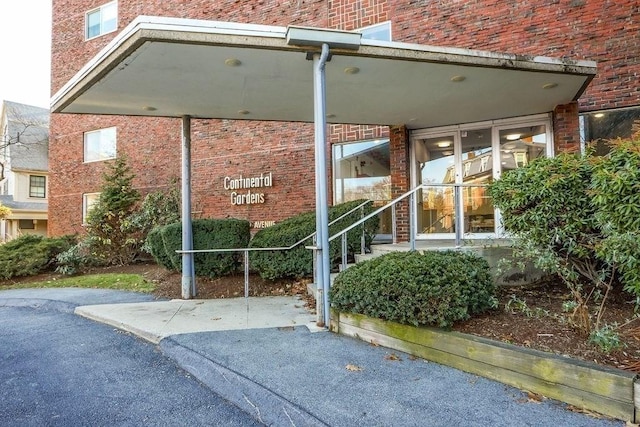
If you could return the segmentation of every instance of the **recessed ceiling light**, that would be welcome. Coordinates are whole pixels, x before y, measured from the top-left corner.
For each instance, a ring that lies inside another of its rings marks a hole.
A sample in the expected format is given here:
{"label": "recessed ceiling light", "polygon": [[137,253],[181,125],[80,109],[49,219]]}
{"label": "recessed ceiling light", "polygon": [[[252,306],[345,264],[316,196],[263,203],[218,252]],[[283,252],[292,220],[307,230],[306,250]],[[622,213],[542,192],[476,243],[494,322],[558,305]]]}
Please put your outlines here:
{"label": "recessed ceiling light", "polygon": [[335,118],[336,116],[335,114],[329,113],[330,114],[326,114],[326,118]]}
{"label": "recessed ceiling light", "polygon": [[445,156],[449,156],[453,154],[453,151],[443,151],[443,153],[441,153]]}
{"label": "recessed ceiling light", "polygon": [[446,140],[444,141],[440,141],[436,143],[437,146],[441,148],[445,148],[451,146],[451,142]]}
{"label": "recessed ceiling light", "polygon": [[547,83],[542,86],[543,89],[551,89],[556,87],[559,85],[556,83]]}
{"label": "recessed ceiling light", "polygon": [[230,59],[226,59],[224,63],[228,66],[231,67],[236,67],[241,65],[242,63],[239,59],[235,58],[228,58]]}
{"label": "recessed ceiling light", "polygon": [[594,114],[595,119],[596,118],[600,118],[604,117],[605,114],[603,113],[598,113]]}
{"label": "recessed ceiling light", "polygon": [[360,69],[361,68],[355,67],[348,67],[344,69],[344,73],[347,74],[355,74],[359,73]]}
{"label": "recessed ceiling light", "polygon": [[144,109],[146,111],[156,111],[157,109],[156,107],[150,106],[145,106]]}
{"label": "recessed ceiling light", "polygon": [[465,80],[467,78],[464,76],[460,75],[456,75],[450,78],[452,79],[449,79],[453,82],[461,82]]}
{"label": "recessed ceiling light", "polygon": [[237,113],[241,115],[248,115],[250,112],[247,110],[239,110]]}
{"label": "recessed ceiling light", "polygon": [[515,134],[515,133],[513,134],[509,134],[505,136],[506,139],[510,141],[518,140],[523,135],[519,134]]}

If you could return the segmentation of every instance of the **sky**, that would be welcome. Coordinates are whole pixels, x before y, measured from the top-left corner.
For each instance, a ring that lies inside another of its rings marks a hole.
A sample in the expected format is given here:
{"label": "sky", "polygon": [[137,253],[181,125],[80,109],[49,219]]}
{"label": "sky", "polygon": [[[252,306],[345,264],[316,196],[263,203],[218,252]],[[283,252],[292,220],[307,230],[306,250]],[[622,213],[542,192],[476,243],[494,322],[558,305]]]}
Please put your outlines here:
{"label": "sky", "polygon": [[0,100],[6,100],[40,107],[49,108],[50,95],[50,63],[51,41],[51,0],[0,0]]}

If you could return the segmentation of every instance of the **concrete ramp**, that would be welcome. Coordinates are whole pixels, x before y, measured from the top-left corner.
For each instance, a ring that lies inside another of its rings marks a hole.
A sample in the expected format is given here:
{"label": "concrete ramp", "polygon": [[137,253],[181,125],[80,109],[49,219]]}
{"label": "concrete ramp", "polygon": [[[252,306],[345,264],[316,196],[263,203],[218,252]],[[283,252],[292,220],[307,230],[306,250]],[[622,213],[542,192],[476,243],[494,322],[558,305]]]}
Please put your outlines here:
{"label": "concrete ramp", "polygon": [[132,303],[90,305],[80,306],[75,309],[76,314],[132,333],[154,343],[158,343],[167,336],[187,333],[300,326],[306,326],[312,331],[323,330],[316,326],[316,316],[308,311],[304,306],[304,301],[294,296],[237,298],[201,300],[178,300]]}

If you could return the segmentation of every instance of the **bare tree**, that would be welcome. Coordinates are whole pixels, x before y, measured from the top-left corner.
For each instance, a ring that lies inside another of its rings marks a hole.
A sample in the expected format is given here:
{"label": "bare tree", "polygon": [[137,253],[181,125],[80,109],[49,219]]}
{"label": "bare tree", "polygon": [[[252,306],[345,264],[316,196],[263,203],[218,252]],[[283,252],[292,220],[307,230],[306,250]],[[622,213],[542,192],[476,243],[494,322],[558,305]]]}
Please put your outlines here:
{"label": "bare tree", "polygon": [[49,137],[49,110],[37,107],[8,101],[4,101],[2,107],[2,114],[0,118],[0,182],[5,178],[5,171],[9,159],[20,159],[20,163],[35,162],[31,167],[47,169],[47,156]]}

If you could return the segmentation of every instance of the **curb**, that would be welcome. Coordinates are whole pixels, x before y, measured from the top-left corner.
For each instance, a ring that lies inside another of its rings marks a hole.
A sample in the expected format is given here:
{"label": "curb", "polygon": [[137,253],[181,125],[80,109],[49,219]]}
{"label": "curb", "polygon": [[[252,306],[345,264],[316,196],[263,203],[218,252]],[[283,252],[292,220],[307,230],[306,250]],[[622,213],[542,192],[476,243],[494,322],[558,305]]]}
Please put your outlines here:
{"label": "curb", "polygon": [[248,378],[215,362],[207,357],[179,344],[169,336],[159,342],[159,347],[165,356],[173,360],[183,369],[191,374],[208,388],[225,399],[231,402],[266,425],[290,426],[329,426],[325,422],[275,392]]}

